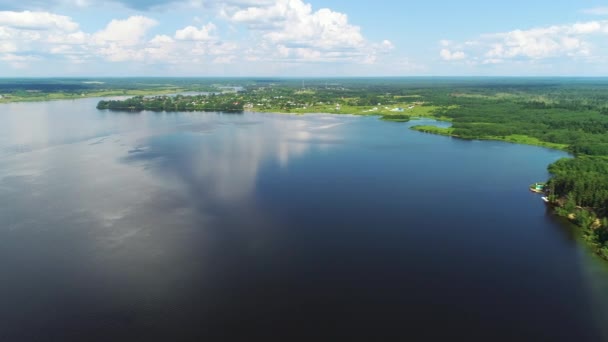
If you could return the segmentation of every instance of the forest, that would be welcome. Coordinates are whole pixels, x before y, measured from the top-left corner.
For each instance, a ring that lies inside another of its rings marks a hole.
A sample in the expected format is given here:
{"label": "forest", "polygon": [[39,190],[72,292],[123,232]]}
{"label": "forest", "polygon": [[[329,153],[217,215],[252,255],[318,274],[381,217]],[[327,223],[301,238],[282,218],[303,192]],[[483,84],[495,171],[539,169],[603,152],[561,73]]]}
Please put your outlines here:
{"label": "forest", "polygon": [[98,103],[97,109],[103,109],[133,111],[149,110],[154,111],[212,111],[235,112],[243,111],[244,107],[242,101],[231,96],[220,96],[213,93],[207,95],[186,96],[182,95],[170,96],[156,96],[150,97],[138,96],[122,100],[103,100]]}

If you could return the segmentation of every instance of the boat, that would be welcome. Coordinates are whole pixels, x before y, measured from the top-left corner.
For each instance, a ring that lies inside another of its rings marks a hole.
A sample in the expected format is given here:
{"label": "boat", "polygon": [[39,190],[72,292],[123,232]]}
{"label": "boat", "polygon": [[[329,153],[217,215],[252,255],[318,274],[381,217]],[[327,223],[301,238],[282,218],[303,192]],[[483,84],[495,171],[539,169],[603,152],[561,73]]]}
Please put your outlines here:
{"label": "boat", "polygon": [[549,203],[550,201],[548,197],[546,196],[544,196],[540,198],[546,203]]}
{"label": "boat", "polygon": [[536,193],[545,193],[545,189],[546,183],[535,183],[531,185],[530,184],[529,190]]}

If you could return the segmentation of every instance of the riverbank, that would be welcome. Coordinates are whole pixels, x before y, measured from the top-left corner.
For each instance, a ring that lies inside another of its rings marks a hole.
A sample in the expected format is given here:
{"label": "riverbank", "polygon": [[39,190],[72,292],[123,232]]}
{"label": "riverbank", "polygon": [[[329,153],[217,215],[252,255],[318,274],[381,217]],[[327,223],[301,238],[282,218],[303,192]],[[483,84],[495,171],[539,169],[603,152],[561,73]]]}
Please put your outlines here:
{"label": "riverbank", "polygon": [[470,140],[491,140],[519,144],[544,147],[564,151],[568,151],[568,145],[542,141],[536,138],[525,135],[512,134],[505,136],[490,136],[471,138],[464,138],[454,133],[454,128],[450,127],[445,128],[428,125],[419,125],[417,126],[412,126],[411,129],[425,133],[447,136]]}
{"label": "riverbank", "polygon": [[[581,234],[581,238],[592,251],[601,258],[608,261],[608,246],[605,244],[608,239],[608,233],[606,229],[608,226],[608,219],[604,217],[603,219],[598,218],[597,213],[591,208],[578,207],[574,201],[568,201],[567,196],[551,199],[549,203],[554,209],[553,212],[557,215],[566,219],[578,227]],[[496,136],[480,137],[467,140],[490,140],[544,147],[564,151],[568,151],[568,145],[545,142],[538,139],[522,135],[511,135],[502,137]],[[421,132],[432,134],[461,138],[459,135],[455,134],[455,130],[452,126],[446,128],[428,125],[421,125],[417,126],[412,126],[411,129]]]}
{"label": "riverbank", "polygon": [[564,197],[559,199],[554,199],[549,201],[548,204],[554,208],[554,213],[566,219],[580,230],[580,237],[591,250],[595,254],[608,262],[608,246],[606,246],[600,241],[598,241],[598,230],[600,230],[608,225],[607,218],[599,219],[590,208],[572,207]]}

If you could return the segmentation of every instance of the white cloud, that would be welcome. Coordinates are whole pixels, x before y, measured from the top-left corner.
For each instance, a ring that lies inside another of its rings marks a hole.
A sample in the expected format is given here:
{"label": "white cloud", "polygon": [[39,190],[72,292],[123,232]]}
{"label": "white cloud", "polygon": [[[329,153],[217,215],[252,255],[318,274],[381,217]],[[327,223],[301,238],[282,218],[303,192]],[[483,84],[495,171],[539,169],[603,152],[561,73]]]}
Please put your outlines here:
{"label": "white cloud", "polygon": [[[295,68],[299,65],[323,62],[340,62],[342,69],[346,64],[358,65],[379,63],[395,49],[393,42],[386,40],[375,42],[367,40],[363,35],[360,27],[350,23],[347,15],[327,8],[315,10],[312,5],[301,0],[207,0],[203,2],[196,0],[172,1],[153,0],[152,7],[172,2],[181,6],[203,6],[224,18],[228,27],[226,32],[221,32],[216,24],[210,22],[201,26],[201,19],[195,20],[198,24],[188,25],[172,32],[151,32],[161,23],[147,16],[136,15],[125,18],[114,18],[99,30],[82,30],[77,22],[69,17],[50,12],[14,11],[0,11],[0,56],[5,61],[21,67],[33,59],[16,60],[19,55],[66,64],[82,63],[101,69],[104,62],[132,62],[143,71],[148,64],[165,64],[169,67],[184,65],[208,71],[206,65],[228,63],[250,68],[248,62],[256,61],[256,65],[267,65],[269,69],[277,69],[277,65],[290,65]],[[48,0],[57,5],[85,6],[102,4],[99,0]],[[238,37],[244,28],[248,29],[249,38]],[[138,0],[121,2],[136,8]],[[222,40],[222,33],[235,39],[230,41]],[[31,4],[35,2],[25,0],[24,5]]]}
{"label": "white cloud", "polygon": [[79,25],[73,21],[69,17],[46,12],[38,12],[24,11],[20,12],[8,11],[0,11],[0,26],[2,26],[19,29],[44,30],[56,29],[61,31],[72,32],[78,29]]}
{"label": "white cloud", "polygon": [[150,40],[150,44],[155,45],[169,44],[174,42],[174,40],[170,37],[166,35],[157,35],[152,39]]}
{"label": "white cloud", "polygon": [[217,27],[211,22],[203,26],[199,29],[193,26],[188,26],[183,29],[176,31],[175,35],[175,39],[180,40],[199,41],[203,41],[215,39],[212,34],[216,31]]}
{"label": "white cloud", "polygon": [[117,44],[113,43],[102,47],[97,50],[99,54],[103,55],[108,61],[114,62],[137,61],[142,61],[145,56],[145,51],[140,49],[131,49],[125,48]]}
{"label": "white cloud", "polygon": [[69,55],[75,53],[67,45],[84,43],[83,33],[78,31],[79,25],[69,17],[47,12],[36,12],[26,11],[20,12],[0,11],[0,59],[12,67],[21,69],[27,67],[30,62],[42,60],[41,56],[46,54],[60,56]]}
{"label": "white cloud", "polygon": [[[123,19],[113,19],[103,28],[92,34],[78,30],[78,26],[71,18],[50,13],[43,14],[25,11],[8,15],[2,11],[0,30],[0,58],[7,65],[21,68],[35,59],[39,60],[51,58],[55,61],[63,59],[65,63],[84,63],[88,61],[100,64],[100,59],[111,62],[161,63],[171,65],[182,63],[210,63],[214,62],[229,63],[236,58],[235,52],[239,47],[233,42],[222,42],[215,34],[217,30],[216,26],[210,23],[200,28],[188,27],[175,31],[174,38],[165,34],[158,34],[150,39],[148,35],[151,29],[159,24],[156,20],[143,16],[133,16]],[[31,19],[32,14],[40,18],[35,29]]]}
{"label": "white cloud", "polygon": [[380,48],[385,51],[390,51],[394,49],[395,47],[395,46],[392,42],[388,40],[384,40],[380,45]]}
{"label": "white cloud", "polygon": [[114,19],[103,29],[92,35],[91,44],[95,51],[109,61],[113,62],[142,61],[146,58],[145,43],[145,36],[150,29],[158,24],[156,20],[142,16],[132,16],[123,20]]}
{"label": "white cloud", "polygon": [[114,19],[102,30],[93,35],[93,39],[97,44],[116,43],[120,45],[135,45],[141,42],[148,30],[157,25],[157,21],[143,16],[132,16],[124,20],[120,20]]}
{"label": "white cloud", "polygon": [[523,30],[519,29],[507,32],[480,35],[476,40],[471,40],[464,43],[450,42],[448,50],[444,41],[439,44],[444,47],[439,53],[444,60],[457,60],[469,55],[473,61],[478,61],[484,64],[492,64],[503,63],[510,60],[527,60],[531,61],[557,57],[576,58],[590,56],[596,46],[594,43],[597,38],[605,38],[608,33],[608,21],[590,21],[574,23],[567,25],[556,25]]}
{"label": "white cloud", "polygon": [[571,28],[568,33],[575,34],[590,34],[599,32],[603,29],[607,29],[605,23],[601,24],[603,23],[597,21],[593,21],[591,22],[577,23],[573,24]]}
{"label": "white cloud", "polygon": [[[365,40],[360,32],[360,28],[349,24],[347,16],[344,14],[332,11],[328,9],[322,9],[313,13],[309,4],[304,4],[300,1],[288,1],[287,12],[284,14],[286,19],[280,27],[265,34],[265,37],[274,43],[280,43],[296,47],[313,47],[328,50],[363,47]],[[268,10],[270,16],[274,15],[273,9],[282,5],[280,2]]]}
{"label": "white cloud", "polygon": [[360,27],[349,23],[348,15],[325,8],[313,11],[311,4],[298,0],[278,0],[273,2],[263,1],[245,8],[239,7],[224,7],[224,14],[232,23],[244,24],[251,30],[258,33],[258,38],[262,41],[259,46],[266,46],[268,50],[259,50],[266,58],[285,59],[292,59],[298,61],[332,61],[341,60],[365,63],[376,59],[372,56],[378,53],[377,49],[381,49],[384,54],[393,49],[393,44],[387,40],[379,44],[373,44],[367,41],[362,34]]}
{"label": "white cloud", "polygon": [[440,57],[444,60],[449,61],[453,61],[462,60],[466,58],[466,54],[464,52],[460,51],[455,51],[453,52],[446,48],[445,48],[440,51]]}
{"label": "white cloud", "polygon": [[487,36],[489,39],[497,41],[492,49],[487,54],[488,57],[506,58],[516,58],[520,57],[533,59],[537,59],[560,56],[561,55],[574,55],[578,53],[584,53],[588,48],[588,44],[582,39],[581,35],[585,35],[601,31],[601,25],[595,21],[591,23],[579,23],[568,26],[554,26],[547,28],[542,28],[526,30],[517,30],[505,33]]}

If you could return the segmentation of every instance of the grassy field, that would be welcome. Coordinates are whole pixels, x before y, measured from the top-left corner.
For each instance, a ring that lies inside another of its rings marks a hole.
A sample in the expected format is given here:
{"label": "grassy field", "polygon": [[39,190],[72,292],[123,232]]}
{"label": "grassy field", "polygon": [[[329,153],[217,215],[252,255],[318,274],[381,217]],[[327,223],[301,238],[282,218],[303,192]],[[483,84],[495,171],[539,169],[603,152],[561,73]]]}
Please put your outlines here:
{"label": "grassy field", "polygon": [[435,126],[425,125],[417,125],[419,126],[415,126],[411,127],[411,129],[422,132],[440,135],[449,136],[454,136],[453,133],[454,129],[450,127],[446,128],[439,127]]}
{"label": "grassy field", "polygon": [[[303,108],[296,108],[288,110],[280,108],[254,107],[251,111],[262,112],[282,113],[301,114],[319,113],[336,114],[365,115],[368,116],[380,116],[388,119],[392,116],[400,117],[407,116],[411,118],[422,117],[438,119],[445,119],[450,120],[449,118],[441,117],[434,114],[441,108],[437,106],[421,105],[415,105],[411,109],[412,103],[399,103],[399,104],[388,106],[357,106],[341,105],[339,108],[334,105],[319,105]],[[403,108],[403,111],[394,111],[395,108]],[[393,120],[397,121],[398,119]]]}
{"label": "grassy field", "polygon": [[512,134],[507,136],[502,137],[494,136],[488,136],[487,139],[490,140],[497,140],[514,143],[538,146],[560,150],[567,150],[568,145],[548,142],[542,141],[536,138],[523,135]]}

